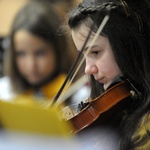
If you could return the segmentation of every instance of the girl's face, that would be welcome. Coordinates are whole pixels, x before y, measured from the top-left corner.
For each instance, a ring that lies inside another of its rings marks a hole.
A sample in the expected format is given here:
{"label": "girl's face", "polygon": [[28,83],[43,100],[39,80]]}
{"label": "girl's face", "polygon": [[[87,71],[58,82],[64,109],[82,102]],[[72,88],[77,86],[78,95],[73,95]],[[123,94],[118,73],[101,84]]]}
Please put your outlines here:
{"label": "girl's face", "polygon": [[15,35],[14,38],[14,43],[16,60],[16,64],[18,69],[20,73],[28,82],[32,84],[36,84],[42,81],[46,78],[50,76],[54,73],[55,69],[56,60],[53,48],[46,42],[43,39],[36,36],[32,34],[25,30],[18,30]]}
{"label": "girl's face", "polygon": [[[85,69],[85,73],[89,75],[93,75],[95,79],[104,85],[104,89],[106,89],[112,82],[116,77],[122,74],[115,60],[114,55],[109,42],[108,39],[103,36],[99,36],[89,52],[85,57],[86,65]],[[80,51],[84,43],[89,31],[87,28],[80,28],[76,30],[73,30],[72,33],[72,37],[78,51]],[[90,38],[83,52],[84,55],[86,51],[90,45],[91,42],[95,34],[96,33],[93,33]]]}

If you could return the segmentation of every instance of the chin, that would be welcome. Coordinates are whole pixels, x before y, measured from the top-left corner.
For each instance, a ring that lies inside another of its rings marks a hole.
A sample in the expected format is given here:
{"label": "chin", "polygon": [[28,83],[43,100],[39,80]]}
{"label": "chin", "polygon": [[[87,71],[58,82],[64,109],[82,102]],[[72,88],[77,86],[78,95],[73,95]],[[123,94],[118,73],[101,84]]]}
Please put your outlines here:
{"label": "chin", "polygon": [[110,84],[105,84],[103,85],[105,90],[108,88]]}
{"label": "chin", "polygon": [[38,79],[39,80],[28,80],[29,83],[33,85],[36,85],[40,83],[42,81]]}

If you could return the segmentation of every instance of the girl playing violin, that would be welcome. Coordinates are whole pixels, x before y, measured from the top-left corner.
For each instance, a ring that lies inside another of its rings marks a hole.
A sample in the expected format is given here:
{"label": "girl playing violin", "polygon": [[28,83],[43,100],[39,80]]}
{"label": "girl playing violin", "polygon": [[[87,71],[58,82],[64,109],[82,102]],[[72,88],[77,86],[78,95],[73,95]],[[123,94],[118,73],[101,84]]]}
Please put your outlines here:
{"label": "girl playing violin", "polygon": [[[129,81],[139,94],[136,98],[130,98],[129,102],[125,105],[122,110],[119,110],[118,115],[112,116],[112,124],[119,136],[120,146],[120,150],[128,150],[132,149],[137,150],[146,150],[150,149],[150,117],[149,113],[150,109],[150,70],[149,66],[150,62],[150,21],[149,17],[150,13],[150,2],[146,0],[135,0],[137,1],[129,0],[85,0],[76,7],[76,8],[71,11],[69,15],[69,19],[68,23],[71,30],[71,34],[74,42],[78,51],[82,51],[81,50],[84,44],[90,31],[92,31],[88,40],[82,52],[85,57],[85,73],[91,77],[91,97],[92,99],[96,97],[109,88],[116,77],[121,76]],[[109,15],[109,19],[96,40],[92,47],[89,51],[87,55],[85,55],[87,50],[90,46],[91,42],[95,35],[101,23],[106,15]]]}
{"label": "girl playing violin", "polygon": [[[14,20],[11,31],[10,36],[10,48],[6,54],[5,68],[5,72],[7,76],[1,79],[1,86],[3,82],[5,87],[0,87],[0,95],[1,99],[11,99],[14,94],[11,95],[11,88],[15,95],[27,95],[32,96],[35,98],[39,98],[49,100],[55,96],[63,82],[74,60],[76,53],[71,51],[72,47],[68,42],[68,38],[63,34],[58,31],[60,26],[61,22],[58,15],[56,10],[51,7],[51,2],[39,2],[34,1],[30,2],[19,11]],[[10,83],[9,85],[5,86],[6,82]]]}

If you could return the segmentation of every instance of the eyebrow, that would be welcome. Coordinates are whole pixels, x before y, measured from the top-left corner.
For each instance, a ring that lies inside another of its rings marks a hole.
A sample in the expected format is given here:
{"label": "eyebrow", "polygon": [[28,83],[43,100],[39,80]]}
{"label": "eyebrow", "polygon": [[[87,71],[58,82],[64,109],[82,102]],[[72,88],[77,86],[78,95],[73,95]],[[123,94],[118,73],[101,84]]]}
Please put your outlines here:
{"label": "eyebrow", "polygon": [[[85,47],[83,51],[87,51],[90,46],[86,46],[88,47]],[[90,48],[92,49],[96,47],[98,47],[98,45],[94,45]],[[77,50],[80,51],[82,50]]]}

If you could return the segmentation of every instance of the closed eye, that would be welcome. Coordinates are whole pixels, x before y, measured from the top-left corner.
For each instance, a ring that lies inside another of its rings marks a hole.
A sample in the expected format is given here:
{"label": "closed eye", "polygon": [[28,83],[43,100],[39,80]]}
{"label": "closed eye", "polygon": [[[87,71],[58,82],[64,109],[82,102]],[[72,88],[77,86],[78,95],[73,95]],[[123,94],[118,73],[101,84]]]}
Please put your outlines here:
{"label": "closed eye", "polygon": [[20,50],[21,51],[17,51],[15,55],[18,57],[22,57],[26,55],[26,53],[25,52]]}
{"label": "closed eye", "polygon": [[99,51],[93,51],[90,53],[97,55],[101,52]]}
{"label": "closed eye", "polygon": [[45,56],[46,55],[46,51],[44,50],[39,50],[35,53],[37,54],[35,55],[40,57],[41,56]]}

